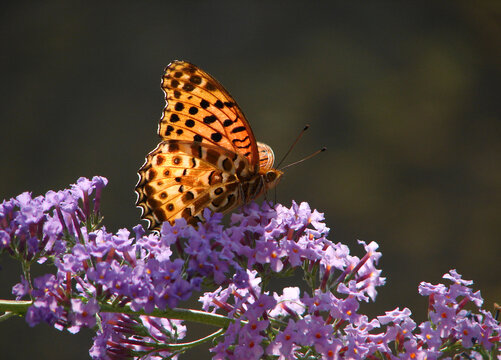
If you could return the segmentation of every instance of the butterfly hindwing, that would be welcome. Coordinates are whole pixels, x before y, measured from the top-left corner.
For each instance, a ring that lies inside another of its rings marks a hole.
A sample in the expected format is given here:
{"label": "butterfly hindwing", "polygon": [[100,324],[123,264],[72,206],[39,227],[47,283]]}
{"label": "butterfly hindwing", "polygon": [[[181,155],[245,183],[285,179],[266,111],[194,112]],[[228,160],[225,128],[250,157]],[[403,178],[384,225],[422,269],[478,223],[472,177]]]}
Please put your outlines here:
{"label": "butterfly hindwing", "polygon": [[160,121],[158,132],[159,136],[165,140],[172,139],[202,142],[221,147],[246,157],[253,168],[258,169],[259,157],[255,138],[249,125],[237,103],[218,81],[202,70],[187,62],[181,61],[174,61],[166,69],[162,81],[162,87],[165,93],[167,103]]}
{"label": "butterfly hindwing", "polygon": [[149,221],[150,228],[158,230],[163,221],[171,221],[183,217],[191,224],[203,219],[201,215],[203,209],[207,207],[216,212],[225,212],[240,204],[242,200],[239,176],[248,176],[248,160],[240,155],[227,150],[222,150],[212,145],[195,142],[171,140],[161,142],[147,157],[145,163],[139,171],[140,179],[135,189],[138,194],[137,206],[142,209],[142,217]]}

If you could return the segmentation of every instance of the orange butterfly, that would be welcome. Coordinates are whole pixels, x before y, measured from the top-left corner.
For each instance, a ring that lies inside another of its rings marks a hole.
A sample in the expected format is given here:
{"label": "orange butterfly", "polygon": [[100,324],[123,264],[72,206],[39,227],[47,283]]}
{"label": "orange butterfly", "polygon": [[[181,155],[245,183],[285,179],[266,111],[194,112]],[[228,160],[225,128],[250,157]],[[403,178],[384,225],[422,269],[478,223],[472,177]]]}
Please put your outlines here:
{"label": "orange butterfly", "polygon": [[163,221],[173,222],[182,216],[190,225],[203,220],[203,209],[208,208],[214,212],[226,212],[259,196],[276,185],[283,175],[281,171],[273,168],[274,156],[272,149],[267,145],[256,141],[249,124],[236,102],[218,81],[194,65],[184,61],[175,61],[167,66],[161,82],[167,103],[158,127],[158,133],[162,140],[155,149],[148,154],[145,163],[138,171],[139,179],[135,189],[138,196],[136,204],[142,211],[141,217],[148,221],[150,229],[159,230]]}

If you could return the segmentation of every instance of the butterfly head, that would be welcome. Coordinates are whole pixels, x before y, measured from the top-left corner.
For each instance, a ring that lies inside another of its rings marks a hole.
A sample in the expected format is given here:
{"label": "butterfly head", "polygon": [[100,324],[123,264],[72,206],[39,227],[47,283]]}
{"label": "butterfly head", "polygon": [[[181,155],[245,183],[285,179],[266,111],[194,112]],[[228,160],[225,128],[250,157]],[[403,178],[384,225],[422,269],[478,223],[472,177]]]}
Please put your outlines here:
{"label": "butterfly head", "polygon": [[281,179],[283,172],[279,170],[275,169],[269,169],[261,175],[264,181],[265,189],[266,191],[271,189],[275,187]]}

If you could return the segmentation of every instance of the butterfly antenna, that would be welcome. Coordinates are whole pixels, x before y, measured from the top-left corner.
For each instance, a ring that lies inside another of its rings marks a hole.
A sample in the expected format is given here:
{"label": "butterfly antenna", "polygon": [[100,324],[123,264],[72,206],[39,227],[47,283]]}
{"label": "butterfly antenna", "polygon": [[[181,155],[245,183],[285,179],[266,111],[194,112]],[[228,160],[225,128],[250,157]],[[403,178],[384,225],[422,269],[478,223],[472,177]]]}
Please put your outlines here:
{"label": "butterfly antenna", "polygon": [[289,167],[300,163],[313,157],[326,150],[328,148],[324,147],[318,150],[306,157],[302,159],[287,165],[279,169],[280,171],[284,170],[284,169]]}
{"label": "butterfly antenna", "polygon": [[309,124],[307,124],[302,130],[299,134],[296,139],[292,144],[281,160],[278,164],[276,168],[280,168],[279,167],[281,164],[289,154],[300,139],[304,133],[309,127]]}

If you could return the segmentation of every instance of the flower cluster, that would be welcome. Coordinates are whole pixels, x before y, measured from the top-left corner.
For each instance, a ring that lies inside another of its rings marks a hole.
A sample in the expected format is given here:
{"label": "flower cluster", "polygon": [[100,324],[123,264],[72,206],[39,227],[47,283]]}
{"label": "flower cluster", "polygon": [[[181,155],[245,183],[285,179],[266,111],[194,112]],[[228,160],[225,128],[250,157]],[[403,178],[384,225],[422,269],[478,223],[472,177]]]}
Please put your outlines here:
{"label": "flower cluster", "polygon": [[[65,252],[68,245],[66,241],[70,239],[69,233],[78,237],[82,221],[99,215],[101,191],[107,183],[107,179],[97,176],[90,180],[81,177],[71,188],[56,192],[50,190],[45,196],[32,197],[31,193],[25,192],[12,199],[0,203],[0,252],[6,252],[23,261],[30,262],[35,261],[44,262],[48,257],[60,255]],[[90,195],[95,191],[96,193],[91,205]],[[82,207],[79,207],[79,200],[82,200]]]}
{"label": "flower cluster", "polygon": [[[23,276],[12,292],[20,303],[27,295],[31,301],[26,312],[26,321],[33,326],[43,321],[76,334],[82,327],[96,328],[96,334],[90,354],[96,359],[146,358],[150,359],[173,358],[202,342],[213,341],[213,359],[359,359],[436,358],[461,354],[471,357],[493,358],[499,354],[501,328],[490,313],[482,310],[480,293],[471,291],[471,282],[465,281],[453,270],[443,277],[453,282],[451,286],[421,283],[419,293],[429,297],[429,320],[419,325],[412,320],[410,310],[393,310],[373,320],[359,312],[360,301],[375,301],[378,287],[385,283],[377,264],[381,254],[376,243],[359,242],[366,252],[362,257],[351,255],[348,246],[330,241],[323,215],[304,203],[293,203],[291,207],[250,204],[231,216],[230,225],[222,226],[222,215],[204,212],[205,222],[193,227],[181,219],[174,224],[164,223],[159,234],[147,234],[141,225],[133,227],[133,233],[125,229],[110,234],[102,224],[99,211],[102,188],[108,183],[102,176],[89,180],[82,177],[69,189],[32,198],[27,192],[0,204],[0,252],[8,253],[23,264]],[[183,344],[187,320],[217,326],[219,330],[198,341]],[[274,278],[301,274],[308,286],[302,290],[297,287],[284,288],[281,293],[272,292],[267,288]],[[56,271],[31,280],[29,267],[35,261],[55,266]],[[199,300],[203,311],[177,308],[199,291],[205,291]]]}
{"label": "flower cluster", "polygon": [[[358,313],[360,295],[355,289],[351,291],[343,284],[338,285],[338,293],[345,293],[347,297],[340,297],[330,292],[324,292],[317,289],[312,297],[306,293],[301,296],[300,288],[285,288],[283,294],[260,293],[259,279],[253,273],[251,277],[253,286],[247,289],[226,289],[204,295],[201,300],[205,308],[216,307],[225,311],[238,321],[229,326],[222,340],[212,349],[215,359],[261,359],[265,355],[282,359],[303,359],[307,358],[330,359],[436,359],[461,355],[467,358],[483,359],[500,357],[501,326],[490,313],[480,308],[482,301],[479,292],[473,293],[469,286],[472,282],[463,281],[454,269],[443,277],[453,282],[451,286],[422,283],[419,288],[421,294],[429,296],[429,320],[417,326],[408,309],[388,311],[385,315],[371,320],[366,316]],[[477,311],[464,309],[466,305],[475,307]]]}

